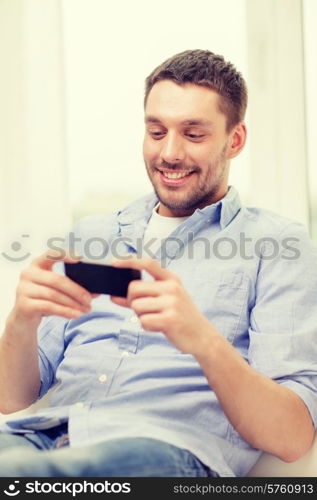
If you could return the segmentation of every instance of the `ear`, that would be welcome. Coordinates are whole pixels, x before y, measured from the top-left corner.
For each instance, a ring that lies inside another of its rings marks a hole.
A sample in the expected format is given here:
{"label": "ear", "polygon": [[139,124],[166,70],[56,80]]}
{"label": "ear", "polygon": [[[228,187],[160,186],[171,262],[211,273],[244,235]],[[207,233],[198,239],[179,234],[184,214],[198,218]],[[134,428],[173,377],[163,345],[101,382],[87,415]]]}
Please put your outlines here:
{"label": "ear", "polygon": [[244,122],[239,122],[232,130],[229,135],[228,149],[227,153],[228,155],[228,159],[234,158],[236,156],[241,152],[244,147],[246,140],[247,135],[247,131],[246,126]]}

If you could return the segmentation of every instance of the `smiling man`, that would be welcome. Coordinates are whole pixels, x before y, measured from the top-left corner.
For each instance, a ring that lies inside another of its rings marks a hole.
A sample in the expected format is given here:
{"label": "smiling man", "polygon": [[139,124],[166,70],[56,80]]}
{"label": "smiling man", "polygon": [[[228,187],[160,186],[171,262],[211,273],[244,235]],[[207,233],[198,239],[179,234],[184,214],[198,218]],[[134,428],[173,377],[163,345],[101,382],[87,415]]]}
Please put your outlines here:
{"label": "smiling man", "polygon": [[[175,55],[153,71],[146,80],[144,161],[155,192],[111,215],[83,218],[74,229],[75,254],[84,256],[87,242],[106,240],[108,252],[105,261],[115,257],[114,250],[135,255],[113,262],[116,267],[130,267],[144,271],[143,279],[130,282],[127,297],[94,296],[52,267],[57,258],[49,252],[35,260],[21,275],[14,307],[8,318],[0,346],[0,411],[8,413],[25,408],[52,389],[50,407],[25,417],[7,421],[0,433],[0,474],[4,476],[92,476],[115,477],[142,476],[245,476],[264,450],[288,462],[295,461],[309,449],[313,440],[317,417],[317,251],[302,225],[261,209],[243,207],[236,190],[228,184],[230,162],[243,149],[246,138],[245,114],[247,99],[246,85],[240,73],[222,57],[205,50],[192,50]],[[143,254],[150,247],[152,259],[139,254],[141,240]],[[69,255],[59,260],[73,261]]]}

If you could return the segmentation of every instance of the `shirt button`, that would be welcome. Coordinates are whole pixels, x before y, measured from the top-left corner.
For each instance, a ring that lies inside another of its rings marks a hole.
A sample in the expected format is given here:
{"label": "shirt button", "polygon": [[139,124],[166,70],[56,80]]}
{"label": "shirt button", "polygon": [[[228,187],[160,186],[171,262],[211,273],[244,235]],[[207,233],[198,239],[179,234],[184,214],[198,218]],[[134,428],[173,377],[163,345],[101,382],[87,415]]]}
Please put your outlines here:
{"label": "shirt button", "polygon": [[139,320],[137,316],[133,316],[130,318],[130,322],[133,323],[137,323]]}
{"label": "shirt button", "polygon": [[121,357],[129,357],[130,355],[128,351],[123,351],[121,355]]}
{"label": "shirt button", "polygon": [[101,383],[105,383],[107,379],[107,375],[105,374],[103,374],[99,376],[99,382]]}
{"label": "shirt button", "polygon": [[74,405],[79,408],[83,408],[84,407],[84,403],[82,402],[78,402]]}

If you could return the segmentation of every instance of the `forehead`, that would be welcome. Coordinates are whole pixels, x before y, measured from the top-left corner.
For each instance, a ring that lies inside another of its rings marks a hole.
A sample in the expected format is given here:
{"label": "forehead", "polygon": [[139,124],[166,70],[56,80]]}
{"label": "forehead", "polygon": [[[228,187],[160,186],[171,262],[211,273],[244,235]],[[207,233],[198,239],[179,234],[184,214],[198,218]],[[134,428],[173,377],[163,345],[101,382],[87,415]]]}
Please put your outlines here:
{"label": "forehead", "polygon": [[225,116],[219,110],[219,97],[218,93],[211,89],[190,83],[179,85],[169,80],[163,80],[156,83],[152,88],[148,96],[145,108],[145,118],[150,117],[154,117],[161,121],[169,120],[178,122],[193,121],[225,121]]}

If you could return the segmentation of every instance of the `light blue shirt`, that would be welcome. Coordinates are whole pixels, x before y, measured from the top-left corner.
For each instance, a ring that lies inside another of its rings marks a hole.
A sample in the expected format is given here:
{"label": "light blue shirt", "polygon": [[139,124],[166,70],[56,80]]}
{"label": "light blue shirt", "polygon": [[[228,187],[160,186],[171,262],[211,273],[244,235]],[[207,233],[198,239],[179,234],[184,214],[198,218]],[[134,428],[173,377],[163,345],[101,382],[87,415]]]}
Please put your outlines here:
{"label": "light blue shirt", "polygon": [[[70,446],[79,447],[118,437],[143,436],[162,440],[189,450],[208,466],[222,476],[245,476],[260,455],[260,451],[251,447],[231,426],[197,361],[193,356],[181,352],[160,332],[144,332],[133,310],[114,305],[105,294],[93,301],[93,312],[72,320],[54,316],[43,319],[38,332],[41,381],[40,398],[54,385],[51,395],[51,408],[7,423],[2,429],[23,432],[47,427],[69,420]],[[214,204],[198,210],[174,230],[167,242],[155,255],[163,264],[179,275],[186,289],[199,309],[254,369],[297,393],[307,405],[316,426],[317,420],[317,251],[302,225],[262,209],[242,207],[236,191],[232,186],[225,198]],[[150,195],[111,215],[84,218],[75,226],[76,250],[91,260],[99,255],[107,262],[113,254],[142,251],[142,238],[157,198]]]}

